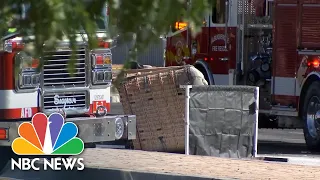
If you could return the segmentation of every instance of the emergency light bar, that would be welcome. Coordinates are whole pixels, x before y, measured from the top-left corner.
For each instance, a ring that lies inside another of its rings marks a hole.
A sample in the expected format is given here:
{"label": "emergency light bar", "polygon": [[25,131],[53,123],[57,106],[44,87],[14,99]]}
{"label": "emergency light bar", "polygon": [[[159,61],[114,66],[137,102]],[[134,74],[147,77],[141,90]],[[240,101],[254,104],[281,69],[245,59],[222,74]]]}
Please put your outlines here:
{"label": "emergency light bar", "polygon": [[95,68],[101,68],[105,67],[107,68],[111,66],[111,56],[107,54],[93,54],[91,55],[92,61],[92,67]]}
{"label": "emergency light bar", "polygon": [[92,75],[92,85],[111,85],[112,77],[112,59],[110,49],[94,49],[96,50],[92,50],[91,54],[90,58],[91,56],[92,71],[91,69]]}

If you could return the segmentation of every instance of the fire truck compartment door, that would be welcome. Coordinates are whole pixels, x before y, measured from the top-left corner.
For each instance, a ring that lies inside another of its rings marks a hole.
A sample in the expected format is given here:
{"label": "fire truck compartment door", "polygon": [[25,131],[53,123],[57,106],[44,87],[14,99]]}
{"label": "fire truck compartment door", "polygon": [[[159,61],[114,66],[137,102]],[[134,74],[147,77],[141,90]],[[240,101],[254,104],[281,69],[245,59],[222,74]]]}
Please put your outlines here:
{"label": "fire truck compartment door", "polygon": [[[229,70],[231,69],[235,69],[236,67],[236,29],[233,27],[228,27],[228,35],[226,38],[225,33],[225,28],[219,27],[211,27],[210,30],[210,36],[209,41],[210,49],[208,61],[208,65],[209,64],[213,74],[214,80],[217,86],[218,85],[229,85]],[[224,46],[227,45],[227,48]],[[226,40],[227,38],[227,42],[225,42]]]}
{"label": "fire truck compartment door", "polygon": [[300,94],[296,91],[299,89],[296,82],[296,78],[280,77],[273,77],[271,82],[272,84],[272,94],[275,95],[292,96],[296,96],[296,94]]}
{"label": "fire truck compartment door", "polygon": [[228,53],[229,46],[226,50],[225,45],[225,39],[226,39],[225,35],[224,28],[217,28],[213,27],[209,29],[211,30],[210,37],[210,51],[209,55],[210,57],[208,60],[211,62],[209,63],[213,72],[213,74],[228,74],[229,64],[228,66],[229,52]]}

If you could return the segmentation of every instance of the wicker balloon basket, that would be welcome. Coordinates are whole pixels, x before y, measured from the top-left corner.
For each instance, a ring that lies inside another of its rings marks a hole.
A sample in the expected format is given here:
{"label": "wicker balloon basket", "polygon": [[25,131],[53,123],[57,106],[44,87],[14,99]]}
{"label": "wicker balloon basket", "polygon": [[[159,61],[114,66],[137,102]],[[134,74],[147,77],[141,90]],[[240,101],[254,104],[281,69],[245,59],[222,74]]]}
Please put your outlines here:
{"label": "wicker balloon basket", "polygon": [[146,69],[130,70],[126,71],[124,81],[117,88],[119,92],[120,98],[123,108],[125,114],[134,114],[137,118],[137,139],[133,141],[134,149],[150,151],[175,152],[184,150],[184,105],[185,101],[184,90],[180,88],[180,85],[190,84],[191,80],[190,70],[190,66],[180,66],[176,67],[163,67]]}

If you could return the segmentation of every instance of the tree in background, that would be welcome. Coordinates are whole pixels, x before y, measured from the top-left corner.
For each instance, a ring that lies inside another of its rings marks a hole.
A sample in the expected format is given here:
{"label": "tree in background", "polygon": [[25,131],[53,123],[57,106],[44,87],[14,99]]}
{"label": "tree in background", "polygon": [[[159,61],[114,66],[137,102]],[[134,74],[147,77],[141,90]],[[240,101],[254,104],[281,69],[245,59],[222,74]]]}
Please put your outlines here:
{"label": "tree in background", "polygon": [[[7,35],[16,31],[25,37],[34,35],[32,42],[34,46],[33,50],[36,55],[40,56],[43,49],[43,43],[48,47],[54,47],[55,43],[66,36],[70,41],[73,48],[76,40],[75,34],[79,33],[79,30],[83,30],[82,33],[87,35],[90,48],[94,48],[98,44],[96,34],[98,27],[96,20],[103,17],[103,12],[107,13],[104,4],[108,4],[108,15],[107,37],[112,38],[117,35],[126,41],[134,39],[134,47],[139,51],[145,49],[148,45],[161,36],[169,32],[170,26],[183,14],[184,21],[188,22],[192,33],[194,34],[200,31],[204,13],[209,10],[209,0],[176,0],[6,0],[0,2],[0,35]],[[190,3],[187,13],[184,13],[186,3]]]}

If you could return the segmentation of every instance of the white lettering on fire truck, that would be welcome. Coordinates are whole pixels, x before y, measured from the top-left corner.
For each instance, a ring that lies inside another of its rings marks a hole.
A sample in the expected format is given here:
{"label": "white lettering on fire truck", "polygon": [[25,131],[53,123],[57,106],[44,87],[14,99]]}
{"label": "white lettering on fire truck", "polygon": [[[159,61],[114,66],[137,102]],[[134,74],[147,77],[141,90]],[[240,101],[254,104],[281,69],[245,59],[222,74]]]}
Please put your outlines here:
{"label": "white lettering on fire truck", "polygon": [[226,51],[228,50],[224,47],[226,46],[212,46],[212,51]]}
{"label": "white lettering on fire truck", "polygon": [[[224,34],[218,34],[212,37],[211,38],[211,45],[212,45],[217,41],[219,41],[224,44],[225,42],[226,37],[225,36]],[[212,51],[218,51],[222,52],[220,51],[224,52],[227,51],[227,50],[224,45],[219,45],[215,46],[212,46]],[[229,37],[227,40],[227,44],[229,44]]]}
{"label": "white lettering on fire truck", "polygon": [[75,104],[76,102],[76,98],[60,98],[59,95],[55,95],[54,98],[54,103],[55,105],[68,104]]}
{"label": "white lettering on fire truck", "polygon": [[94,100],[97,100],[95,101],[100,100],[104,100],[104,95],[94,95]]}
{"label": "white lettering on fire truck", "polygon": [[31,118],[32,116],[32,108],[21,108],[21,118]]}

